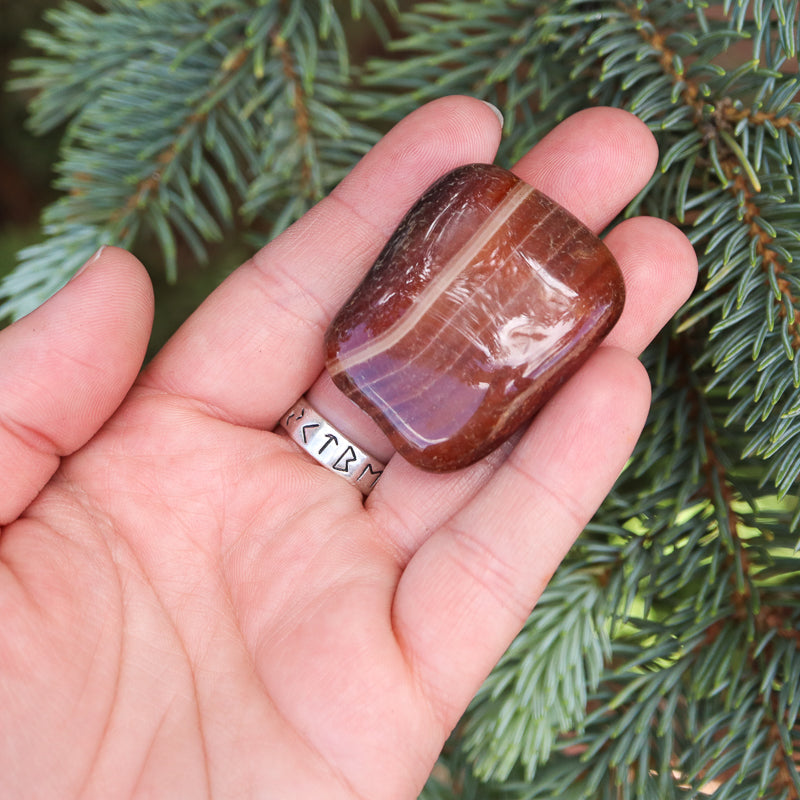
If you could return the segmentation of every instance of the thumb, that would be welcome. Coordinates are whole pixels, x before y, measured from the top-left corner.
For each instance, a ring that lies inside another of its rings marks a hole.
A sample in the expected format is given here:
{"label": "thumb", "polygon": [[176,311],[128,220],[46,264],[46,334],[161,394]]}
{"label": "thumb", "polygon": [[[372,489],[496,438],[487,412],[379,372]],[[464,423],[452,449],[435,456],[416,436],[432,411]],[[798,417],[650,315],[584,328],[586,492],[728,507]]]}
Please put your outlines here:
{"label": "thumb", "polygon": [[58,467],[61,457],[79,449],[118,408],[136,377],[145,353],[153,315],[152,289],[144,268],[131,254],[116,248],[104,248],[89,261],[85,269],[38,309],[0,332],[0,526],[15,520],[33,500]]}

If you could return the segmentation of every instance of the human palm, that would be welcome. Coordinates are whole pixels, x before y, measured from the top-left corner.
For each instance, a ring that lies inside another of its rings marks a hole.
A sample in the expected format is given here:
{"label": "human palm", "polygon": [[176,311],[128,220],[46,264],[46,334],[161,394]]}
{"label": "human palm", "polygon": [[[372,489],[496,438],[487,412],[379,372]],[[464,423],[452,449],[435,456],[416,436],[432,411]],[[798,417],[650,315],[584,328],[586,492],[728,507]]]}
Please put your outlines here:
{"label": "human palm", "polygon": [[[0,334],[0,473],[7,488],[0,498],[0,706],[0,796],[34,798],[124,797],[415,798],[442,744],[481,681],[526,618],[550,575],[622,469],[646,415],[649,384],[635,356],[682,301],[694,280],[696,263],[686,240],[666,222],[642,218],[625,221],[606,237],[625,274],[628,296],[624,314],[606,342],[515,441],[475,466],[449,475],[427,474],[394,457],[368,501],[274,430],[282,413],[306,390],[318,408],[366,449],[388,459],[392,448],[372,424],[321,377],[321,334],[416,195],[442,173],[462,163],[492,160],[500,133],[490,109],[469,98],[447,98],[425,106],[391,131],[325,202],[229,277],[137,378],[152,315],[149,283],[139,264],[125,252],[108,248],[44,307]],[[566,121],[517,165],[516,172],[601,230],[645,182],[654,166],[655,147],[644,126],[620,110],[592,109]]]}

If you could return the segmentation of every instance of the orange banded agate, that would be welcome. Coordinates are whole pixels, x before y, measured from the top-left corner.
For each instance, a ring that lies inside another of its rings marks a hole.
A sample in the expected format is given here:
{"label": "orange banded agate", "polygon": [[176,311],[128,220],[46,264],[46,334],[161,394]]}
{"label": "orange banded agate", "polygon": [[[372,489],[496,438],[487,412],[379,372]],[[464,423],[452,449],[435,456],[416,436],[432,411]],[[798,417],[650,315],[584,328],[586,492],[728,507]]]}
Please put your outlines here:
{"label": "orange banded agate", "polygon": [[624,304],[624,283],[616,261],[602,241],[568,211],[503,168],[486,164],[472,164],[455,169],[434,183],[408,212],[359,286],[334,319],[325,336],[326,366],[336,386],[376,420],[403,458],[424,469],[442,471],[461,469],[490,453],[530,419],[587,358],[619,318]]}

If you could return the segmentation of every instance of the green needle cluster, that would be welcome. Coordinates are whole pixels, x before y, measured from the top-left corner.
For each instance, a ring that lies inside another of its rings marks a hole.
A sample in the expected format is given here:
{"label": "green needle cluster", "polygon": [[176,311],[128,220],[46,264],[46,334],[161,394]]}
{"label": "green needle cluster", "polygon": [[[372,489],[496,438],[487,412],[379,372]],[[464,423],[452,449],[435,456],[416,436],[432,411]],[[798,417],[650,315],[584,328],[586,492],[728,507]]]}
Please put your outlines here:
{"label": "green needle cluster", "polygon": [[[800,565],[798,554],[800,443],[800,143],[797,61],[800,25],[798,0],[555,0],[482,0],[393,4],[323,0],[101,0],[99,12],[70,1],[47,14],[47,31],[29,34],[38,55],[18,64],[17,87],[35,91],[30,122],[37,133],[66,125],[57,173],[62,197],[44,212],[42,242],[21,252],[19,265],[0,286],[0,315],[20,316],[51,294],[101,245],[157,241],[168,276],[178,279],[179,254],[202,260],[213,242],[264,242],[327,193],[390,124],[425,100],[451,93],[473,94],[499,105],[507,118],[499,162],[508,165],[565,116],[590,104],[610,104],[633,111],[651,128],[661,148],[660,168],[625,213],[657,215],[683,227],[697,251],[701,267],[694,296],[643,357],[654,382],[650,420],[626,471],[555,577],[535,611],[453,734],[423,795],[426,800],[694,798],[796,800],[800,797]],[[366,28],[379,55],[356,57]]]}

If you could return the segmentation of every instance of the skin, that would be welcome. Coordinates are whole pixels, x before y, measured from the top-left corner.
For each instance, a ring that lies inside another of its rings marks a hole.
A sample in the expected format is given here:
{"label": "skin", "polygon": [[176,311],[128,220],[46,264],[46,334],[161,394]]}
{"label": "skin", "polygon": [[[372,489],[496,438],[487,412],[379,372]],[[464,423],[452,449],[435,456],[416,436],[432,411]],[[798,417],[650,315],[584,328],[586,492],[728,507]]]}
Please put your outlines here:
{"label": "skin", "polygon": [[[685,238],[666,221],[629,218],[606,236],[624,272],[628,298],[623,316],[606,341],[515,442],[464,472],[431,476],[394,457],[369,501],[273,430],[281,413],[305,391],[318,409],[362,446],[385,458],[392,454],[377,428],[321,377],[323,329],[366,271],[410,203],[438,176],[461,163],[493,160],[501,129],[491,109],[472,98],[450,97],[425,105],[396,126],[325,201],[230,276],[140,374],[152,316],[151,288],[143,268],[130,253],[108,247],[50,301],[0,334],[0,709],[0,773],[7,796],[31,798],[307,798],[385,800],[417,797],[444,741],[481,682],[526,619],[551,575],[622,469],[647,417],[649,380],[636,356],[685,299],[696,279],[696,257]],[[658,157],[648,129],[624,111],[594,107],[565,121],[514,167],[518,175],[552,196],[596,230],[602,229],[649,179]]]}

